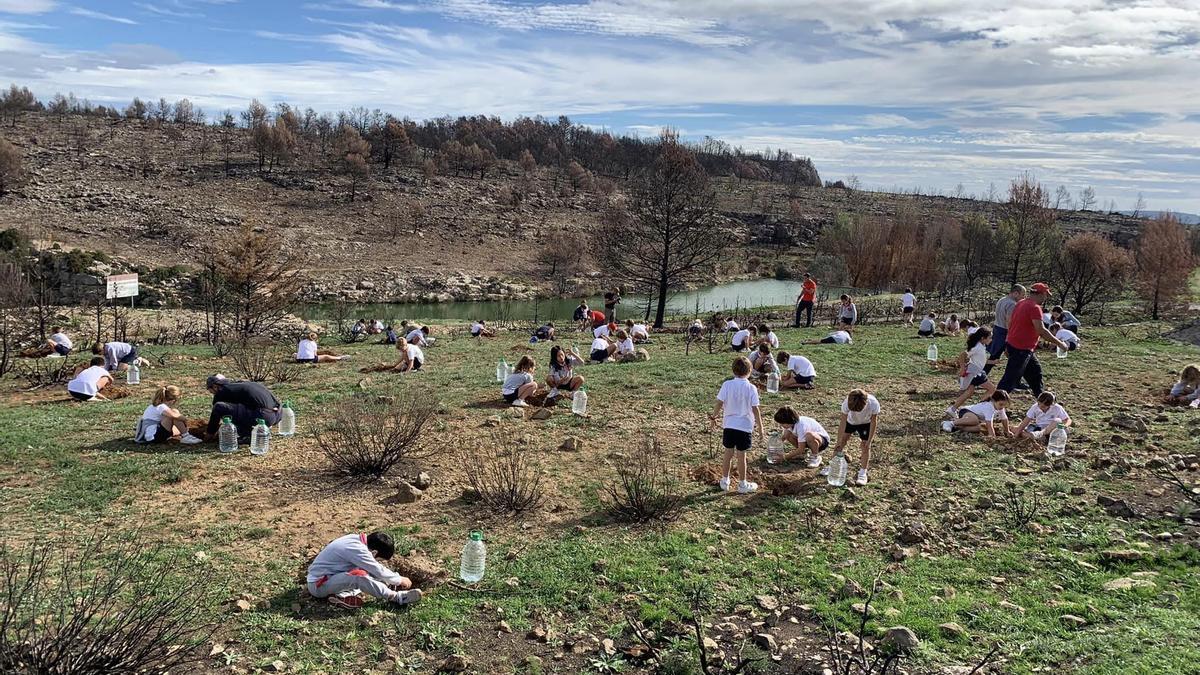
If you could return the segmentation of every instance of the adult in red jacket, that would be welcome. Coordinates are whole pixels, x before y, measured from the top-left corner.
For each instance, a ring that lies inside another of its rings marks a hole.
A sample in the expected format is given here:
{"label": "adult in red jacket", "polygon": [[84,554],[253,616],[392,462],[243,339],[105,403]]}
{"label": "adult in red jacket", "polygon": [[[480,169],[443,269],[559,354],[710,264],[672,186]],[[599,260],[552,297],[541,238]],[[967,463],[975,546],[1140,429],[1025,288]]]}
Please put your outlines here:
{"label": "adult in red jacket", "polygon": [[595,328],[606,324],[606,317],[604,313],[596,310],[591,310],[589,314],[589,318],[592,324],[592,327]]}
{"label": "adult in red jacket", "polygon": [[1013,310],[1009,320],[1005,348],[1008,362],[1002,378],[996,387],[1010,394],[1023,377],[1035,397],[1042,393],[1042,370],[1035,352],[1040,338],[1064,349],[1068,347],[1046,328],[1042,321],[1042,305],[1051,296],[1051,290],[1044,282],[1031,285],[1028,298],[1020,301]]}

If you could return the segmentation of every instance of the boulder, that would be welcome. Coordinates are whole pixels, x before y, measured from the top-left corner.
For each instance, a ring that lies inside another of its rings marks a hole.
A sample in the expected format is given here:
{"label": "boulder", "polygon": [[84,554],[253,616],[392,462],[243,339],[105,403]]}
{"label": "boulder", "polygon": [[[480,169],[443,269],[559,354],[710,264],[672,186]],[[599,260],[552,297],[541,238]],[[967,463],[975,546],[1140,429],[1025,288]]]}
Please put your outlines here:
{"label": "boulder", "polygon": [[1109,580],[1103,584],[1103,590],[1111,592],[1129,590],[1139,588],[1155,588],[1156,584],[1152,581],[1148,579],[1123,577]]}
{"label": "boulder", "polygon": [[944,636],[950,639],[958,640],[966,637],[967,631],[961,625],[954,622],[949,622],[938,625],[938,627],[942,634]]}
{"label": "boulder", "polygon": [[1116,517],[1127,518],[1134,518],[1138,515],[1135,510],[1122,499],[1110,497],[1103,495],[1098,495],[1095,502],[1104,509],[1109,514]]}
{"label": "boulder", "polygon": [[914,631],[904,626],[897,626],[886,629],[881,643],[886,650],[904,653],[909,653],[917,649],[920,645],[920,641]]}
{"label": "boulder", "polygon": [[583,450],[584,446],[583,440],[572,436],[573,437],[568,437],[562,442],[558,448],[559,451],[568,452],[579,452]]}

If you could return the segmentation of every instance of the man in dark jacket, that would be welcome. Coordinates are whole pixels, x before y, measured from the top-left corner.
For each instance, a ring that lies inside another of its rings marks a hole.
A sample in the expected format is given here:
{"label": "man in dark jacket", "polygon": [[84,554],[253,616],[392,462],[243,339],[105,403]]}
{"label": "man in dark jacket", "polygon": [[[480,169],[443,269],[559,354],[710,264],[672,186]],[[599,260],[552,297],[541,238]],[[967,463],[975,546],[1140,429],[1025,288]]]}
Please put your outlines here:
{"label": "man in dark jacket", "polygon": [[206,431],[206,440],[212,440],[216,437],[222,418],[229,416],[237,429],[240,444],[247,442],[257,419],[263,419],[269,427],[279,422],[281,414],[280,402],[269,389],[260,383],[248,381],[231,381],[219,373],[207,378],[206,387],[213,396],[212,409]]}

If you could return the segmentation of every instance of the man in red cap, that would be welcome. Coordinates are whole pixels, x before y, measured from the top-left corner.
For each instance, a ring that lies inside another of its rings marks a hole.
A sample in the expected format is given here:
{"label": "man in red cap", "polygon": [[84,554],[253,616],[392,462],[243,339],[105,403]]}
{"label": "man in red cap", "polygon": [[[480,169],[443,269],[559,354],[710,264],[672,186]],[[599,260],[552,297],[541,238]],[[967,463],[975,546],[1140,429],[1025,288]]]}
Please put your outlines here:
{"label": "man in red cap", "polygon": [[1068,347],[1044,326],[1042,319],[1043,311],[1041,306],[1052,294],[1047,284],[1039,282],[1030,287],[1028,297],[1020,301],[1013,310],[1009,320],[1005,346],[1008,364],[997,388],[1010,394],[1023,377],[1035,397],[1042,393],[1042,370],[1035,353],[1039,338],[1064,349]]}

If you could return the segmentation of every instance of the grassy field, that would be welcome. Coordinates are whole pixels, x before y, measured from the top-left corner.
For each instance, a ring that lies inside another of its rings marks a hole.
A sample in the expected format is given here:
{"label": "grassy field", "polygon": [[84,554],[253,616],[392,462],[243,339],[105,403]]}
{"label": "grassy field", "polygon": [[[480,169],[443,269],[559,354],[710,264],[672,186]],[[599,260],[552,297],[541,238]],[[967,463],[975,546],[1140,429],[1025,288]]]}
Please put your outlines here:
{"label": "grassy field", "polygon": [[[955,389],[952,374],[930,368],[924,357],[927,343],[898,327],[865,327],[852,346],[798,344],[825,335],[821,329],[779,331],[784,348],[810,356],[818,369],[817,389],[764,397],[764,418],[786,402],[833,430],[845,391],[861,385],[877,395],[884,409],[870,485],[852,490],[832,489],[802,466],[767,467],[756,447],[751,468],[774,485],[786,473],[795,494],[724,495],[692,476],[715,461],[719,435],[706,432],[706,415],[731,360],[728,352],[686,354],[678,336],[657,337],[648,363],[586,366],[590,419],[574,418],[561,405],[547,422],[515,420],[501,407],[493,373],[498,358],[513,362],[527,348],[519,334],[478,343],[464,337],[444,338],[428,351],[427,371],[415,375],[358,374],[358,368],[392,356],[384,346],[354,345],[348,362],[309,368],[299,381],[274,388],[298,410],[299,436],[277,440],[268,456],[218,455],[213,448],[137,447],[128,440],[155,383],[175,383],[185,388],[184,412],[207,415],[203,376],[232,367],[203,347],[157,348],[168,365],[147,369],[134,396],[109,403],[69,404],[61,390],[21,392],[8,380],[0,413],[0,481],[7,538],[21,540],[61,527],[132,532],[205,553],[213,566],[222,624],[219,654],[206,661],[213,672],[250,672],[281,660],[288,672],[433,672],[452,654],[467,655],[471,672],[635,672],[647,669],[627,625],[631,617],[655,631],[661,652],[677,655],[672,672],[695,672],[696,641],[681,623],[698,592],[715,646],[731,659],[739,650],[765,657],[749,634],[768,631],[781,649],[748,672],[797,672],[828,660],[826,627],[857,630],[856,588],[881,580],[865,630],[869,642],[888,626],[909,626],[922,641],[905,672],[966,672],[997,644],[1000,648],[985,672],[1184,673],[1200,669],[1200,532],[1176,493],[1142,467],[1149,458],[1200,452],[1200,413],[1160,402],[1181,365],[1200,359],[1197,349],[1149,336],[1150,328],[1086,330],[1086,348],[1064,360],[1043,357],[1049,384],[1076,421],[1066,460],[1052,464],[1031,446],[939,434],[937,424]],[[311,555],[338,534],[377,528],[393,532],[407,555],[426,556],[456,572],[460,548],[472,528],[486,532],[490,567],[478,590],[439,585],[421,604],[401,612],[369,607],[354,616],[303,597],[298,579]],[[350,481],[332,474],[310,435],[328,404],[361,392],[384,393],[394,386],[417,387],[442,405],[427,443],[437,454],[399,474],[431,473],[433,485],[416,504],[392,504],[387,483]],[[673,457],[689,505],[682,520],[666,527],[614,525],[605,515],[598,491],[646,435],[655,433]],[[493,515],[464,500],[463,449],[498,441],[537,448],[547,480],[547,504],[520,517]],[[1005,496],[1010,486],[1037,510],[1028,526],[1013,524]],[[1139,416],[1149,427],[1144,434],[1113,428],[1108,420],[1117,412]],[[1124,499],[1139,515],[1119,519],[1097,504],[1099,495]],[[1152,582],[1137,588],[1105,591],[1106,582],[1127,577]],[[962,348],[958,337],[937,340],[945,359]],[[584,440],[579,453],[556,449],[568,435]],[[538,376],[544,376],[548,347],[537,344]],[[1018,417],[1031,403],[1026,393],[1012,407]],[[236,599],[250,599],[251,610],[237,611]],[[1104,552],[1132,551],[1121,561]]]}

